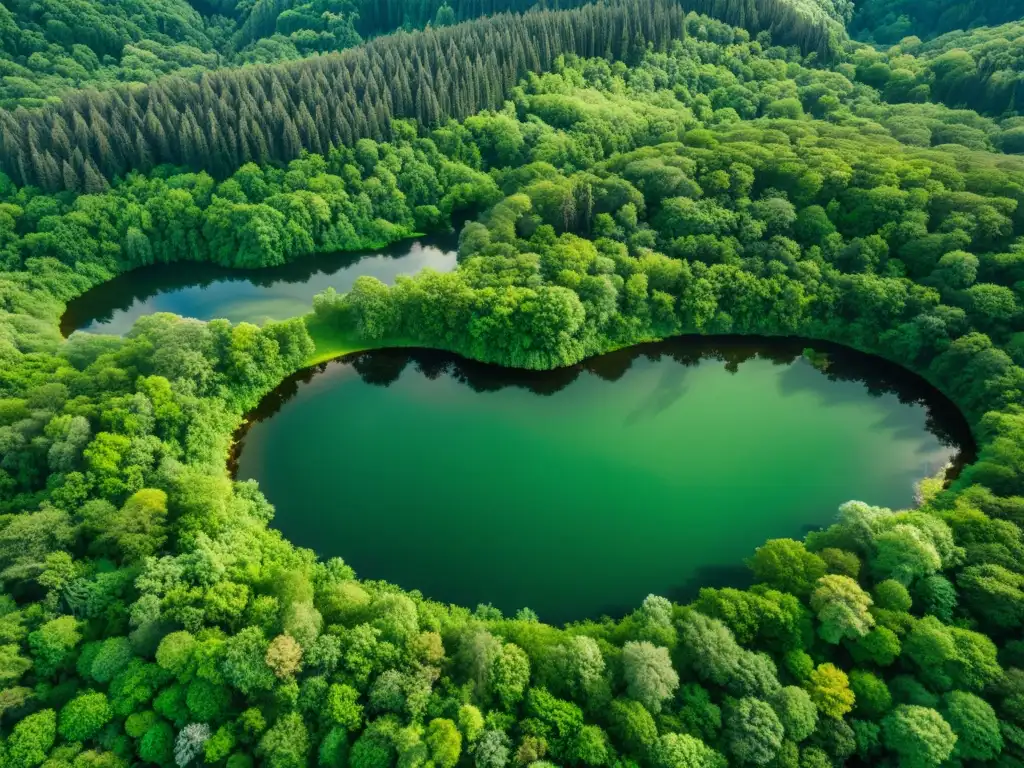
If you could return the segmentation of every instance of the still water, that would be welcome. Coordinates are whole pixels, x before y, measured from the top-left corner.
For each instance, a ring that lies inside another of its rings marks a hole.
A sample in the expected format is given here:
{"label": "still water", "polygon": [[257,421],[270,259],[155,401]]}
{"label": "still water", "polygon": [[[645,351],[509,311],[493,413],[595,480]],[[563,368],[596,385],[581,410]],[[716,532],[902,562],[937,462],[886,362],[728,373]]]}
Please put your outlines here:
{"label": "still water", "polygon": [[489,602],[508,614],[527,605],[550,623],[626,613],[651,592],[683,600],[693,596],[697,586],[745,583],[744,558],[769,537],[795,537],[832,521],[840,504],[851,499],[898,508],[913,504],[916,481],[953,461],[964,461],[973,450],[969,429],[958,411],[923,380],[878,358],[815,342],[830,360],[824,373],[801,356],[806,341],[688,337],[607,355],[569,369],[543,373],[504,370],[431,351],[381,350],[320,366],[286,381],[260,406],[237,448],[237,478],[256,478],[277,511],[274,523],[290,540],[326,556],[341,556],[364,578],[385,579],[439,600],[471,606]]}
{"label": "still water", "polygon": [[313,296],[330,286],[341,292],[348,291],[357,277],[366,274],[392,284],[398,275],[416,273],[428,267],[438,271],[451,271],[456,267],[457,235],[453,234],[401,242],[379,251],[309,256],[279,267],[245,270],[231,269],[208,264],[187,262],[157,265],[133,270],[94,288],[69,303],[60,324],[65,337],[75,330],[124,335],[139,317],[157,312],[168,312],[203,320],[225,318],[233,322],[261,322],[268,319],[279,320],[311,312]]}

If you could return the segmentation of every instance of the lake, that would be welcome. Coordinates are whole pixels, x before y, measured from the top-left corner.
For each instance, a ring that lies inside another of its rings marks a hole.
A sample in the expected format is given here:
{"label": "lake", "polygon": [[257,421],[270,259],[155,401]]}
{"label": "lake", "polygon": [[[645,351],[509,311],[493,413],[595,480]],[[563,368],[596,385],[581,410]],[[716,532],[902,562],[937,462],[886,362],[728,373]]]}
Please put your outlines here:
{"label": "lake", "polygon": [[398,275],[416,273],[428,267],[438,271],[453,271],[456,265],[458,235],[453,233],[397,243],[384,250],[307,256],[280,267],[240,270],[193,262],[154,265],[133,270],[95,287],[69,302],[61,322],[62,333],[66,336],[76,330],[124,335],[139,317],[157,312],[168,312],[203,320],[225,318],[233,322],[262,322],[267,319],[280,320],[310,313],[314,295],[331,286],[340,292],[348,291],[357,277],[366,274],[392,284]]}
{"label": "lake", "polygon": [[490,602],[508,615],[526,605],[550,623],[626,613],[651,593],[688,600],[700,585],[744,585],[748,578],[742,561],[768,538],[795,537],[832,521],[840,504],[853,498],[896,509],[914,504],[915,482],[952,462],[970,460],[973,444],[967,423],[952,404],[920,378],[886,361],[829,344],[813,343],[829,360],[824,372],[801,355],[810,342],[774,339],[684,337],[606,355],[571,368],[542,373],[509,370],[424,350],[377,350],[319,366],[286,381],[256,410],[236,449],[236,476],[256,479],[277,511],[274,524],[295,544],[347,560],[362,578],[384,579],[442,601],[470,606]]}

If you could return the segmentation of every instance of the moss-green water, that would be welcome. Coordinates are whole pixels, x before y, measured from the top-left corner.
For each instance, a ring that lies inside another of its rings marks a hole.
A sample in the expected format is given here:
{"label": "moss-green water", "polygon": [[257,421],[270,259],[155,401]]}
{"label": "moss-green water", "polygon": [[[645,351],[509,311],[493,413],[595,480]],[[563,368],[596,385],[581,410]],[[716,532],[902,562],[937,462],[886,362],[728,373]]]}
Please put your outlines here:
{"label": "moss-green water", "polygon": [[508,612],[527,605],[551,622],[622,612],[651,592],[685,597],[695,586],[742,580],[742,560],[768,538],[797,535],[831,521],[839,504],[855,496],[875,505],[911,505],[915,481],[943,466],[970,437],[962,420],[945,400],[918,379],[873,357],[832,349],[826,374],[799,357],[805,342],[688,339],[616,353],[570,370],[541,373],[511,372],[433,352],[370,351],[291,382],[274,395],[242,441],[237,476],[256,479],[278,510],[275,523],[290,540],[329,556],[343,556],[363,577],[387,579],[436,599],[469,605],[488,601]]}

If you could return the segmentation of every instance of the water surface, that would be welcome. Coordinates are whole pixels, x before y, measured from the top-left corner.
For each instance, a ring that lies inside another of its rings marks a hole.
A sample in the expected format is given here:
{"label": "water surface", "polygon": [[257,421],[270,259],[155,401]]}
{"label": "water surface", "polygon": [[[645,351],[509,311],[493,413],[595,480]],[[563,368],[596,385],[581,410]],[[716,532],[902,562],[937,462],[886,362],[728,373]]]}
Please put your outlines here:
{"label": "water surface", "polygon": [[457,235],[452,234],[399,242],[381,251],[306,256],[281,267],[241,270],[194,262],[154,265],[134,270],[96,287],[68,303],[61,325],[65,337],[75,330],[124,335],[139,317],[157,312],[168,312],[203,320],[225,318],[233,322],[262,322],[268,319],[279,320],[309,313],[313,296],[331,286],[341,293],[349,290],[357,277],[368,274],[391,284],[398,275],[416,273],[427,267],[440,271],[452,271],[456,265]]}
{"label": "water surface", "polygon": [[832,521],[840,504],[854,498],[896,508],[913,504],[916,480],[938,470],[972,444],[969,429],[954,407],[921,379],[880,359],[817,343],[831,361],[824,374],[801,357],[806,341],[684,338],[608,355],[569,369],[536,374],[482,365],[437,352],[388,350],[360,354],[292,377],[264,402],[238,448],[237,477],[256,478],[277,512],[274,524],[293,542],[327,556],[342,556],[364,578],[385,579],[436,599],[471,606],[489,602],[507,613],[528,605],[547,621],[557,622],[627,612],[651,592],[681,599],[692,597],[697,586],[745,583],[744,558],[768,538],[800,535]]}

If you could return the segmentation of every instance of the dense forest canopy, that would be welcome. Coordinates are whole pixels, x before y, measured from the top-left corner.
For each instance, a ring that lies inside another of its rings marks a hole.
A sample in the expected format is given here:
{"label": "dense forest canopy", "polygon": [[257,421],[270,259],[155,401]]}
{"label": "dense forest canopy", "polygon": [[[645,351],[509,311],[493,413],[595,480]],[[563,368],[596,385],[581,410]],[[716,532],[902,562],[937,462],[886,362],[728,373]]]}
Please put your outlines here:
{"label": "dense forest canopy", "polygon": [[[401,29],[411,30],[430,26],[441,27],[487,15],[584,6],[584,0],[560,0],[538,3],[533,0],[427,0],[416,2],[369,0],[193,0],[134,0],[128,3],[108,0],[75,0],[71,2],[19,0],[0,7],[0,106],[10,108],[59,103],[62,94],[79,87],[105,89],[153,81],[170,72],[192,80],[217,67],[291,60],[353,47],[366,39]],[[755,32],[771,30],[784,42],[831,51],[843,34],[829,0],[676,0],[683,10],[706,13]]]}
{"label": "dense forest canopy", "polygon": [[[14,2],[1,9],[5,104],[0,124],[0,767],[123,768],[133,765],[436,767],[799,768],[858,766],[1024,766],[1024,156],[1024,124],[1016,103],[1018,21],[1010,2],[982,20],[978,4],[785,0],[624,2],[537,10],[481,3],[182,2]],[[962,408],[978,438],[979,458],[947,489],[939,478],[921,483],[920,507],[901,511],[848,502],[828,529],[765,543],[750,555],[751,589],[705,587],[687,606],[653,595],[631,614],[553,628],[527,607],[506,618],[491,606],[449,606],[383,582],[361,581],[341,559],[321,561],[268,527],[275,511],[254,482],[233,482],[225,467],[233,435],[248,412],[285,377],[336,349],[418,343],[509,366],[546,370],[636,342],[686,333],[796,335],[841,343],[887,357],[924,376]],[[364,276],[349,293],[321,293],[307,316],[261,326],[156,315],[141,318],[125,337],[58,333],[64,302],[117,275],[148,264],[199,261],[234,267],[270,266],[333,251],[372,248],[463,221],[454,273],[425,272],[390,286]],[[945,27],[968,18],[1006,24],[957,32]],[[132,56],[152,63],[146,76],[128,75]]]}
{"label": "dense forest canopy", "polygon": [[[500,106],[516,82],[528,72],[547,71],[559,55],[602,55],[626,62],[640,55],[649,43],[660,49],[683,35],[683,9],[671,0],[652,3],[627,0],[609,5],[590,5],[574,10],[496,16],[452,27],[384,37],[340,55],[311,58],[295,64],[225,70],[192,81],[178,78],[160,80],[147,88],[67,94],[58,104],[41,111],[0,111],[0,167],[19,184],[35,184],[45,189],[100,190],[105,182],[132,170],[147,170],[164,162],[222,173],[249,161],[291,160],[305,150],[323,153],[327,147],[366,138],[385,139],[392,118],[413,117],[426,127]],[[743,0],[756,27],[776,23],[811,50],[825,50],[834,42],[825,28],[795,24],[782,0]],[[757,4],[770,4],[772,11],[756,16]]]}
{"label": "dense forest canopy", "polygon": [[989,0],[856,0],[856,11],[849,29],[854,34],[881,44],[894,44],[904,37],[915,35],[924,39],[948,32],[996,25],[1020,20],[1024,15],[1024,3],[1019,0],[1003,0],[996,2]]}
{"label": "dense forest canopy", "polygon": [[[1020,128],[1019,102],[1024,96],[1024,80],[1022,76],[1022,43],[1024,39],[1024,24],[1016,22],[1002,26],[949,33],[923,43],[918,37],[909,37],[883,51],[862,45],[852,52],[851,61],[857,68],[857,80],[878,88],[886,100],[893,103],[923,103],[934,101],[959,109],[968,109],[997,118],[1006,129]],[[1005,144],[1004,151],[1021,152],[1022,146],[1018,139]]]}

